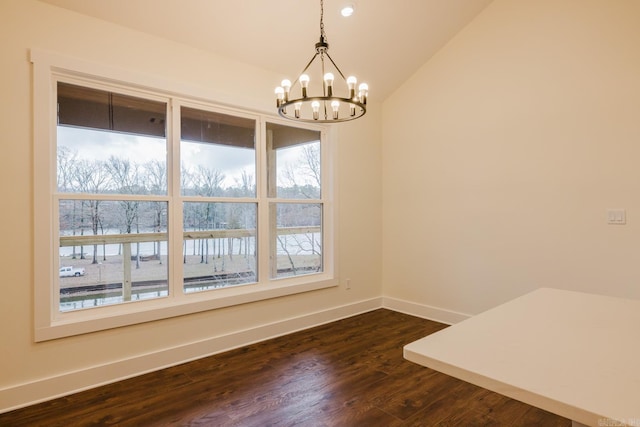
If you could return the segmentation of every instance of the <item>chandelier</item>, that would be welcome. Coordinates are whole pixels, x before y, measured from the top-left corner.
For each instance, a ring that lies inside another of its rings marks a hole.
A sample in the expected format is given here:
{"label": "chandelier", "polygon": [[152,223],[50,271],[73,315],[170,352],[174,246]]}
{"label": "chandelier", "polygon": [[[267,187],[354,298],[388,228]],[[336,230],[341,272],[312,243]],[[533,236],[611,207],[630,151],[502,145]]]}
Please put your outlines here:
{"label": "chandelier", "polygon": [[[315,45],[315,53],[307,65],[293,83],[286,78],[275,90],[277,107],[279,115],[288,119],[305,122],[311,122],[330,123],[348,121],[361,117],[365,114],[369,86],[365,83],[361,83],[356,90],[357,80],[353,75],[346,78],[328,53],[328,45],[323,22],[324,13],[323,0],[320,0],[320,40]],[[313,81],[309,76],[313,71],[323,77]],[[299,98],[293,95],[294,91],[300,94]]]}

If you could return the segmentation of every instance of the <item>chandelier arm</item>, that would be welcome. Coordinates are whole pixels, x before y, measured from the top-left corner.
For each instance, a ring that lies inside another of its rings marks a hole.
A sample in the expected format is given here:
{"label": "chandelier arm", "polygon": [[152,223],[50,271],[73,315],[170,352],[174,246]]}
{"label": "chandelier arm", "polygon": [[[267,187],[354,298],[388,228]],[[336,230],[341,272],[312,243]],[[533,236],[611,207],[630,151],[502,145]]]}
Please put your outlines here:
{"label": "chandelier arm", "polygon": [[292,84],[292,86],[299,82],[300,76],[306,72],[309,68],[318,55],[319,53],[320,52],[316,52],[308,63]]}
{"label": "chandelier arm", "polygon": [[344,80],[346,80],[346,78],[340,69],[337,65],[333,60],[327,51],[324,52],[331,62],[340,75],[343,79]]}
{"label": "chandelier arm", "polygon": [[326,52],[323,51],[320,55],[321,68],[321,72],[323,92],[323,96],[327,96],[327,87],[326,82],[324,79],[325,72],[325,68],[324,55]]}
{"label": "chandelier arm", "polygon": [[[320,55],[321,67],[321,76],[325,76],[325,70],[324,55],[326,52],[326,50],[322,50]],[[326,80],[322,79],[323,95],[325,97],[327,97],[327,85]],[[327,109],[326,102],[322,101],[322,105],[324,113],[324,120],[327,120]]]}

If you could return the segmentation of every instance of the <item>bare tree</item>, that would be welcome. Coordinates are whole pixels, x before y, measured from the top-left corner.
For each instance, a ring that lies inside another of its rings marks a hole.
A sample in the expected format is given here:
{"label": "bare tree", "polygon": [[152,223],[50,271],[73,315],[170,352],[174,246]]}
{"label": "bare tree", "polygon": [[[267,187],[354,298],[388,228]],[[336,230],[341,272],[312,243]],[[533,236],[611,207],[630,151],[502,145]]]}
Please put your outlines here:
{"label": "bare tree", "polygon": [[[106,169],[111,176],[112,181],[116,190],[120,194],[144,194],[147,190],[141,185],[140,172],[140,167],[135,163],[133,163],[129,160],[111,156],[106,163]],[[134,223],[136,226],[136,233],[139,233],[139,200],[123,200],[118,203],[120,203],[124,216],[124,231],[128,234],[132,234]],[[136,268],[140,269],[140,243],[136,242]]]}
{"label": "bare tree", "polygon": [[[144,164],[146,186],[151,194],[166,194],[167,190],[167,172],[166,163],[162,161],[154,160]],[[153,202],[152,206],[154,214],[154,232],[161,232],[165,225],[164,220],[166,217],[166,203],[162,202]],[[161,251],[160,248],[161,242],[154,242],[154,256],[162,263]]]}
{"label": "bare tree", "polygon": [[[73,185],[80,192],[92,194],[98,194],[107,190],[110,180],[104,163],[96,160],[91,161],[83,159],[77,161],[74,165],[74,175]],[[102,213],[100,209],[101,201],[91,199],[82,201],[82,208],[80,230],[82,235],[84,228],[84,207],[88,209],[87,216],[88,214],[89,224],[94,235],[98,235],[100,227]],[[93,244],[93,258],[92,263],[97,265],[97,245]],[[84,253],[81,247],[81,259],[84,259]]]}
{"label": "bare tree", "polygon": [[304,175],[310,178],[313,185],[318,188],[321,188],[321,168],[320,145],[316,143],[308,144],[303,146],[302,161],[300,165],[301,170]]}
{"label": "bare tree", "polygon": [[300,155],[295,163],[289,163],[284,166],[281,178],[283,182],[281,183],[285,192],[293,193],[292,197],[300,197],[313,199],[320,197],[321,181],[321,167],[320,148],[319,143],[315,142],[302,145]]}
{"label": "bare tree", "polygon": [[[74,184],[75,166],[77,159],[77,152],[72,151],[69,147],[60,146],[57,150],[57,170],[56,177],[58,190],[62,192],[68,192],[73,191]],[[60,222],[64,221],[67,227],[72,230],[72,235],[76,235],[76,225],[78,221],[79,207],[77,202],[73,200],[70,214],[64,215],[61,214]],[[72,259],[76,259],[76,246],[72,246]],[[80,208],[80,213],[83,211]]]}
{"label": "bare tree", "polygon": [[240,177],[236,177],[234,180],[235,182],[235,186],[233,190],[235,196],[244,197],[253,197],[255,194],[255,181],[254,176],[245,170],[242,170]]}
{"label": "bare tree", "polygon": [[[189,171],[183,172],[183,179],[187,177],[190,190],[197,195],[209,197],[223,195],[224,191],[222,185],[225,179],[225,175],[218,170],[212,169],[199,165],[195,171]],[[200,230],[203,230],[217,227],[219,221],[215,205],[211,203],[205,203],[197,211],[198,216],[197,221]],[[201,263],[208,263],[209,257],[209,239],[205,239],[199,242],[201,249]],[[212,249],[215,251],[215,241]]]}
{"label": "bare tree", "polygon": [[59,191],[64,192],[71,191],[73,188],[74,170],[74,166],[77,162],[77,153],[69,148],[61,145],[57,150],[57,187]]}
{"label": "bare tree", "polygon": [[218,170],[207,168],[201,165],[199,165],[194,173],[191,174],[193,188],[197,195],[206,196],[220,196],[223,192],[222,184],[225,179],[225,175]]}

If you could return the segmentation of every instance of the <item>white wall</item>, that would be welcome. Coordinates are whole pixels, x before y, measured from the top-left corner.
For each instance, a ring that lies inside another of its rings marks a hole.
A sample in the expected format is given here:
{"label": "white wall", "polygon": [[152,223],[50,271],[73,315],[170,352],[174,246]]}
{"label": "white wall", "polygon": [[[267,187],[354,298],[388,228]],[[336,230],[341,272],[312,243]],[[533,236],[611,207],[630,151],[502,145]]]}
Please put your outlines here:
{"label": "white wall", "polygon": [[340,208],[339,275],[351,278],[352,290],[339,287],[266,301],[36,344],[33,339],[33,245],[33,166],[31,65],[29,61],[29,48],[39,48],[84,60],[130,70],[198,89],[203,97],[261,111],[273,111],[273,87],[282,77],[271,73],[187,47],[86,17],[33,0],[1,0],[0,5],[0,66],[2,70],[0,114],[0,131],[3,156],[0,161],[0,184],[4,201],[0,216],[2,273],[0,307],[0,411],[181,361],[234,346],[331,320],[380,305],[381,291],[381,139],[380,135],[381,107],[373,105],[365,119],[340,126],[337,169]]}
{"label": "white wall", "polygon": [[[640,299],[640,2],[633,0],[496,0],[383,104],[383,295],[391,298],[472,315],[538,287],[553,287]],[[607,225],[606,209],[625,208],[628,225]]]}

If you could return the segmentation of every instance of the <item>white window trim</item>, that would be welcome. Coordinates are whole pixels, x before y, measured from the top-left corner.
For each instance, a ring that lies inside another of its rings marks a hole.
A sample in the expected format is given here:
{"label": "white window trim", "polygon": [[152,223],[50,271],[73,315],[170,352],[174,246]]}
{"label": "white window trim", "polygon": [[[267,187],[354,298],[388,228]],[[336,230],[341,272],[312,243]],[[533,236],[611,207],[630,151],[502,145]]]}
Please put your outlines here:
{"label": "white window trim", "polygon": [[[202,89],[141,74],[34,49],[30,52],[33,65],[34,138],[34,340],[38,342],[130,325],[306,292],[337,286],[337,216],[335,176],[337,156],[335,148],[336,132],[325,125],[300,126],[321,131],[323,143],[321,152],[323,168],[322,185],[324,210],[323,221],[323,247],[324,269],[322,273],[268,281],[195,293],[183,293],[176,279],[181,271],[180,267],[170,266],[170,297],[93,308],[63,313],[59,312],[59,296],[56,291],[58,243],[53,232],[57,229],[53,195],[56,190],[55,172],[56,168],[55,142],[56,126],[53,113],[56,109],[57,101],[53,84],[55,74],[88,79],[149,92],[154,96],[166,96],[191,105],[200,103],[241,115],[255,117],[259,124],[256,138],[257,144],[263,144],[266,122],[292,125],[282,119],[263,113],[235,108],[202,98]],[[256,187],[263,190],[263,202],[259,208],[258,221],[267,221],[268,203],[278,199],[266,199],[266,173],[256,173]],[[266,171],[265,147],[256,147],[258,171]],[[268,251],[267,227],[258,227],[260,251]],[[268,270],[263,257],[259,257],[260,278]],[[168,134],[180,128],[175,121],[168,129]],[[172,226],[173,233],[182,232]]]}

